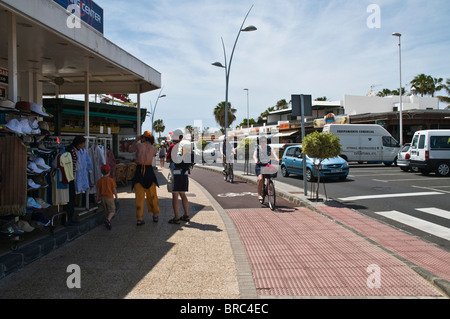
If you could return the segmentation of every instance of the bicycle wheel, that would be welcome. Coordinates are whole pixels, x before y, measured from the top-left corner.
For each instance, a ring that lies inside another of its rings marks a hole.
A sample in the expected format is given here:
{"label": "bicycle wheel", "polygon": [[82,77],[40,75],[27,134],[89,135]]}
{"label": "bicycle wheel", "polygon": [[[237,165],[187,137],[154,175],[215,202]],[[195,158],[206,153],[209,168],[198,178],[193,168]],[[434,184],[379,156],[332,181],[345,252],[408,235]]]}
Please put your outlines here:
{"label": "bicycle wheel", "polygon": [[264,178],[263,179],[262,183],[263,181],[262,197],[263,198],[258,201],[262,204],[264,204],[265,199],[267,192],[266,186],[266,182]]}
{"label": "bicycle wheel", "polygon": [[228,168],[226,165],[225,168],[222,172],[224,176],[224,181],[227,181],[228,175]]}
{"label": "bicycle wheel", "polygon": [[275,187],[273,182],[270,178],[268,182],[268,186],[267,190],[269,206],[272,211],[274,211],[276,207],[276,198]]}

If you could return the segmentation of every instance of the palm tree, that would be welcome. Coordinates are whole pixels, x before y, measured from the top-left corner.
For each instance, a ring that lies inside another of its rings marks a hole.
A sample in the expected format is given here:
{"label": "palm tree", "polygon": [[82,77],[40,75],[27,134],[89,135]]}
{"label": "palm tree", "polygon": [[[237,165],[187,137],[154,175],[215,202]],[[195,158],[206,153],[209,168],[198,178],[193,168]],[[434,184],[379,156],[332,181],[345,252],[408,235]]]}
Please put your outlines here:
{"label": "palm tree", "polygon": [[236,128],[242,127],[246,127],[248,124],[251,125],[255,125],[257,122],[256,123],[255,119],[250,119],[249,122],[247,118],[246,118],[244,119],[243,119],[242,123],[239,124]]}
{"label": "palm tree", "polygon": [[268,118],[266,117],[270,114],[268,113],[275,111],[275,107],[269,107],[265,112],[261,113],[261,114],[258,118],[258,122],[256,123],[261,124],[264,122],[264,118]]}
{"label": "palm tree", "polygon": [[381,91],[377,93],[377,96],[380,97],[384,97],[392,95],[392,91],[386,88]]}
{"label": "palm tree", "polygon": [[[391,90],[391,95],[395,96],[399,96],[399,90],[397,89],[392,91]],[[402,96],[405,95],[406,91],[406,89],[404,88],[402,88]]]}
{"label": "palm tree", "polygon": [[191,140],[195,139],[194,138],[194,129],[191,125],[187,125],[185,128],[185,132],[189,133],[191,136]]}
{"label": "palm tree", "polygon": [[158,139],[160,142],[161,138],[161,133],[165,131],[165,126],[163,122],[163,120],[159,119],[153,123],[154,131],[160,134]]}
{"label": "palm tree", "polygon": [[424,95],[434,93],[433,89],[432,89],[434,85],[434,81],[432,77],[424,74],[419,74],[409,83],[414,86],[421,95],[423,97]]}
{"label": "palm tree", "polygon": [[284,99],[278,101],[275,107],[276,110],[281,110],[288,109],[288,104],[286,100]]}
{"label": "palm tree", "polygon": [[430,93],[432,96],[433,97],[436,92],[440,91],[445,88],[445,84],[441,83],[443,82],[443,78],[433,78],[433,84],[431,88]]}
{"label": "palm tree", "polygon": [[[216,122],[223,128],[225,128],[225,102],[220,102],[215,108],[213,113],[215,117]],[[235,112],[236,114],[237,110],[231,107],[231,103],[228,103],[228,120],[227,127],[231,126],[231,125],[236,119]]]}
{"label": "palm tree", "polygon": [[[442,88],[446,91],[447,91],[447,95],[449,95],[449,96],[438,96],[439,100],[442,102],[446,103],[450,103],[450,84],[450,79],[447,79],[445,84],[442,84]],[[449,109],[450,105],[446,108]]]}

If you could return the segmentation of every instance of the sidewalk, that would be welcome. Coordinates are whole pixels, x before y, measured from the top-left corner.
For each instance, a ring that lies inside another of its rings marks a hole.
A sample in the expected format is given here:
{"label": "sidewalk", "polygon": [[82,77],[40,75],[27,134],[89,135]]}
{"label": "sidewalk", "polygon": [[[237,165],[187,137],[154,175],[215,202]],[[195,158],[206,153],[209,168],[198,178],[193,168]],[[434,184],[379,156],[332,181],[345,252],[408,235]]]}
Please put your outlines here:
{"label": "sidewalk", "polygon": [[[53,251],[0,280],[0,298],[56,298],[173,299],[323,298],[447,298],[449,291],[449,254],[431,245],[361,215],[344,207],[313,205],[293,188],[278,182],[276,184],[278,194],[298,203],[299,208],[289,211],[275,212],[265,209],[223,210],[205,189],[191,179],[189,196],[191,222],[178,225],[167,224],[173,216],[171,197],[166,188],[167,169],[158,168],[156,172],[160,185],[158,192],[161,213],[159,223],[153,223],[151,215],[145,214],[146,225],[136,226],[134,194],[129,187],[119,189],[121,212],[113,219],[111,231],[100,225]],[[69,289],[66,283],[69,275],[67,267],[73,264],[79,265],[81,274],[81,289]],[[381,273],[380,287],[371,287],[367,280],[371,274],[366,270],[372,265],[378,266]],[[257,178],[237,173],[238,177],[253,183]],[[24,259],[26,254],[20,250],[11,255]],[[82,224],[70,229],[74,231],[87,228]],[[41,254],[46,244],[41,244]],[[217,168],[203,167],[212,170]]]}
{"label": "sidewalk", "polygon": [[[158,191],[161,214],[158,223],[154,223],[150,214],[145,215],[146,225],[136,227],[135,204],[134,195],[130,186],[119,189],[120,212],[112,221],[112,230],[108,231],[104,226],[100,225],[83,235],[20,269],[0,280],[0,298],[43,298],[48,299],[73,298],[156,299],[233,299],[240,298],[237,270],[228,232],[220,214],[210,203],[208,198],[195,182],[191,182],[188,196],[191,221],[177,225],[169,224],[168,220],[173,218],[171,194],[167,192],[166,183],[167,169],[158,168],[156,172],[160,185]],[[67,267],[73,264],[79,265],[81,274],[81,289],[68,289],[66,282],[71,273],[67,273]],[[15,254],[18,258],[23,251],[19,249]],[[84,226],[78,225],[69,228],[78,228]]]}

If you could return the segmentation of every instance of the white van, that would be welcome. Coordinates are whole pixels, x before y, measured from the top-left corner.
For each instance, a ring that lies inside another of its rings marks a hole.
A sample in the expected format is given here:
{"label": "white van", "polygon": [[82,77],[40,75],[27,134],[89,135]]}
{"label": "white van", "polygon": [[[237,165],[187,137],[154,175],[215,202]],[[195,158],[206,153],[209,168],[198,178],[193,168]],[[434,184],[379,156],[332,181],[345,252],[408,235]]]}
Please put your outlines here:
{"label": "white van", "polygon": [[389,132],[380,125],[362,124],[330,124],[324,126],[323,132],[328,133],[332,133],[340,138],[340,142],[342,146],[342,153],[340,156],[349,162],[383,163],[386,165],[391,165],[396,162],[397,156],[400,149],[399,143],[393,138]]}
{"label": "white van", "polygon": [[424,130],[415,132],[411,147],[410,156],[411,154],[410,163],[411,167],[417,167],[424,175],[434,171],[439,176],[443,176],[447,177],[450,176],[450,130]]}

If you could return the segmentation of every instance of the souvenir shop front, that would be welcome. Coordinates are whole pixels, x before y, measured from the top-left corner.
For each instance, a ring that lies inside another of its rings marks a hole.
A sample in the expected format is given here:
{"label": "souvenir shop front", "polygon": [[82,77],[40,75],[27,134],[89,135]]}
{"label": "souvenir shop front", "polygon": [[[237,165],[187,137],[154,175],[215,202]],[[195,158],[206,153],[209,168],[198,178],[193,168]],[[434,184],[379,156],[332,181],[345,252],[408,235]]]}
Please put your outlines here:
{"label": "souvenir shop front", "polygon": [[[17,248],[17,241],[21,245],[52,232],[65,220],[68,201],[68,180],[74,178],[77,196],[76,211],[79,216],[87,215],[98,208],[89,199],[95,190],[95,182],[101,174],[99,169],[118,148],[119,134],[135,135],[140,132],[146,111],[140,108],[140,95],[161,88],[161,74],[149,66],[107,40],[100,31],[83,21],[75,29],[67,26],[68,12],[56,0],[33,0],[34,6],[29,6],[29,0],[5,0],[0,2],[0,67],[1,71],[0,122],[0,256],[11,248]],[[97,103],[89,103],[89,96],[95,94],[125,94],[137,94],[137,106],[119,107]],[[86,148],[78,152],[78,165],[74,168],[77,174],[69,174],[71,159],[65,150],[77,134],[87,138]],[[58,99],[62,96],[84,95],[84,102]]]}

